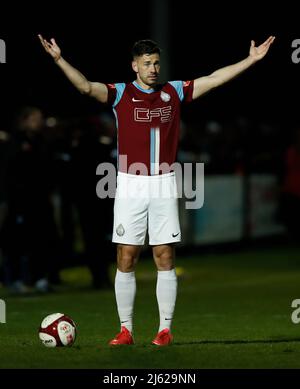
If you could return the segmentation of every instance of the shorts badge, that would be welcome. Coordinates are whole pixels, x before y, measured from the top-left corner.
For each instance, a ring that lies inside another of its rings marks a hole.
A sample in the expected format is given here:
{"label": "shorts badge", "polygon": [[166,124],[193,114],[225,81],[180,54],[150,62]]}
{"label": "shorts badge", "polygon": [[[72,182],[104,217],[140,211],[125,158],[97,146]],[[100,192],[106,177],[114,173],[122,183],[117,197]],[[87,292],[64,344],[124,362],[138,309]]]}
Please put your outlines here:
{"label": "shorts badge", "polygon": [[125,234],[125,230],[123,226],[122,225],[121,223],[116,229],[116,232],[118,236],[123,236]]}

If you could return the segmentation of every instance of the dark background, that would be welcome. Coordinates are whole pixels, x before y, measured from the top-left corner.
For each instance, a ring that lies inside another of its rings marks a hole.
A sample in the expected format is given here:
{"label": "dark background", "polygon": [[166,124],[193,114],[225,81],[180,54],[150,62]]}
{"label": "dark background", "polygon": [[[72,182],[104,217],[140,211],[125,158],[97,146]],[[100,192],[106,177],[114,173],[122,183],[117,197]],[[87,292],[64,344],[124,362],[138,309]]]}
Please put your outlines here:
{"label": "dark background", "polygon": [[[85,2],[77,3],[29,3],[12,6],[5,5],[2,14],[0,38],[5,40],[7,47],[7,63],[0,66],[1,127],[9,123],[15,111],[24,104],[34,104],[40,106],[46,113],[64,116],[95,113],[104,109],[101,105],[77,92],[55,66],[38,41],[37,34],[41,33],[48,39],[54,37],[62,49],[63,56],[92,80],[106,82],[131,81],[134,75],[130,65],[130,51],[133,43],[140,38],[153,38],[153,27],[160,6],[155,9],[155,1],[105,2]],[[169,1],[169,48],[164,54],[170,60],[170,79],[190,79],[208,74],[220,67],[239,61],[247,56],[251,39],[261,44],[269,35],[276,35],[276,40],[266,58],[236,80],[209,94],[187,108],[182,115],[190,121],[197,122],[202,120],[231,118],[237,115],[245,115],[253,119],[279,123],[284,127],[298,120],[298,100],[300,65],[291,63],[292,41],[300,37],[300,31],[295,4],[285,2],[279,6],[266,3],[257,4],[248,2],[220,4],[187,0],[183,2]]]}

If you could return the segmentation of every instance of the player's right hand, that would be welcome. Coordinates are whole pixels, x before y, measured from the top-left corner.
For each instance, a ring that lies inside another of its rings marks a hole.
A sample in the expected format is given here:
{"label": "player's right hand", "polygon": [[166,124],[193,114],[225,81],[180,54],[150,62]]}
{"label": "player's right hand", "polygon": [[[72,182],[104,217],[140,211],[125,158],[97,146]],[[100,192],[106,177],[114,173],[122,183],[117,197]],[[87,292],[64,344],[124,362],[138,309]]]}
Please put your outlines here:
{"label": "player's right hand", "polygon": [[54,38],[51,38],[50,43],[39,34],[38,36],[41,42],[41,43],[48,54],[50,54],[55,61],[58,61],[61,57],[61,50],[57,44],[56,43]]}

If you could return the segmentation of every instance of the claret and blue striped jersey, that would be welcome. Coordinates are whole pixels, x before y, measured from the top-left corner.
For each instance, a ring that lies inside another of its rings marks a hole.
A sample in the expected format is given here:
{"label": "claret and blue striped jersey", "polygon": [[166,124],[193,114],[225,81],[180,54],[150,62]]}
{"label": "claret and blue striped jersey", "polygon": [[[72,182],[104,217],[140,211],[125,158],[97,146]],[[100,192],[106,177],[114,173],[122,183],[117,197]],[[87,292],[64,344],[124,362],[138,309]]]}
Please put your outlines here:
{"label": "claret and blue striped jersey", "polygon": [[180,123],[180,110],[182,101],[189,102],[192,100],[193,88],[193,81],[171,81],[157,86],[153,89],[147,90],[143,89],[136,81],[126,84],[124,83],[106,84],[108,89],[108,102],[113,108],[115,114],[118,132],[118,150],[119,162],[118,167],[119,171],[126,173],[131,173],[130,167],[137,163],[142,164],[146,167],[146,171],[140,171],[139,174],[148,175],[156,175],[162,173],[160,165],[165,163],[170,166],[175,162],[176,158],[179,137]]}

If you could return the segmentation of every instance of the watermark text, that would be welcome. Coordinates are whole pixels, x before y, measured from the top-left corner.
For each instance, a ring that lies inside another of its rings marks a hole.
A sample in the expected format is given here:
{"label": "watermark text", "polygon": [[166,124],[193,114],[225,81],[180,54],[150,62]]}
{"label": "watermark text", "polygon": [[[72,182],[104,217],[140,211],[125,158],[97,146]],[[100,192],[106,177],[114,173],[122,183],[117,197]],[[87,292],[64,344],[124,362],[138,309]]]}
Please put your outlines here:
{"label": "watermark text", "polygon": [[294,299],[292,302],[291,306],[292,308],[296,308],[292,313],[291,317],[291,321],[295,324],[296,324],[300,323],[300,299]]}
{"label": "watermark text", "polygon": [[292,45],[291,45],[294,50],[292,52],[291,58],[293,63],[296,64],[298,64],[300,61],[300,39],[295,39],[292,41]]}
{"label": "watermark text", "polygon": [[[96,191],[98,198],[128,198],[132,199],[145,198],[159,198],[163,199],[182,198],[186,198],[185,209],[198,209],[202,207],[204,203],[204,163],[198,163],[194,164],[190,163],[181,164],[176,162],[171,165],[163,163],[154,169],[162,174],[153,175],[149,174],[147,166],[142,163],[134,163],[127,167],[127,155],[121,155],[119,159],[119,166],[122,170],[127,172],[126,177],[127,183],[122,178],[122,172],[120,178],[115,166],[109,162],[99,164],[96,170],[96,175],[102,176],[98,182],[96,187]],[[174,176],[174,180],[164,180],[164,176],[169,174]],[[134,184],[136,176],[140,177],[138,185]],[[122,179],[122,186],[117,184]]]}
{"label": "watermark text", "polygon": [[0,63],[6,63],[6,45],[4,40],[0,39]]}
{"label": "watermark text", "polygon": [[0,323],[5,324],[6,322],[6,304],[4,300],[0,299]]}

